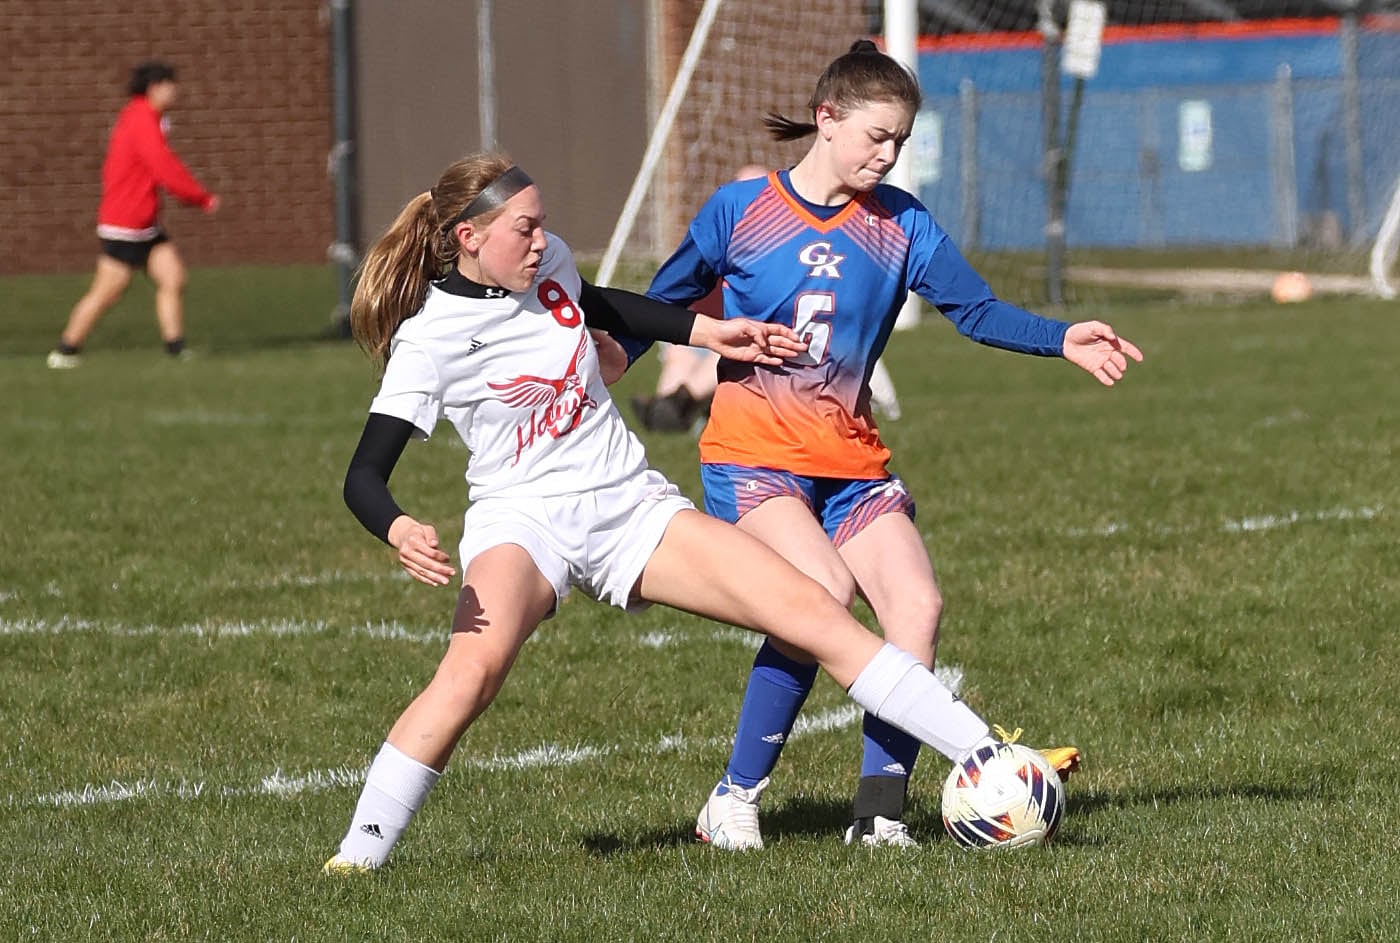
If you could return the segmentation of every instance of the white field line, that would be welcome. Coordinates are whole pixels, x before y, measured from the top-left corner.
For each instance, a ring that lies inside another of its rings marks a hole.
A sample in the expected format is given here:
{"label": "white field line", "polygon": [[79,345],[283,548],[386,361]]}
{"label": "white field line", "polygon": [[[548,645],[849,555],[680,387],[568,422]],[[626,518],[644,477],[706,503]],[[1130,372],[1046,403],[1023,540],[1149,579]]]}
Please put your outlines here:
{"label": "white field line", "polygon": [[272,421],[272,415],[260,413],[215,412],[201,409],[186,409],[184,410],[148,410],[145,416],[146,421],[154,425],[173,426],[241,426],[264,425]]}
{"label": "white field line", "polygon": [[80,634],[98,634],[117,637],[177,636],[181,635],[199,638],[296,637],[333,636],[347,633],[353,637],[441,645],[448,639],[446,628],[426,629],[385,622],[343,626],[320,621],[279,620],[267,622],[241,622],[195,623],[172,626],[149,625],[132,626],[75,618],[64,617],[56,620],[0,620],[0,636]]}
{"label": "white field line", "polygon": [[402,569],[386,568],[380,571],[365,572],[333,570],[312,574],[283,573],[250,579],[228,579],[216,581],[215,585],[223,588],[268,590],[295,587],[301,588],[352,583],[407,582],[412,578]]}
{"label": "white field line", "polygon": [[[140,780],[94,785],[25,797],[10,795],[3,805],[11,807],[40,807],[63,808],[114,803],[140,799],[177,799],[191,802],[208,797],[229,798],[266,797],[286,798],[348,788],[357,788],[365,782],[365,768],[339,767],[289,774],[278,768],[251,786],[218,785],[207,782]],[[588,746],[583,744],[569,747],[546,743],[511,755],[460,759],[455,765],[485,772],[497,772],[560,767],[605,760],[610,756],[634,751],[655,754],[725,748],[731,743],[731,735],[691,739],[676,733],[650,745],[630,749],[622,745]],[[847,729],[857,724],[862,714],[856,705],[848,704],[817,713],[799,715],[789,739]],[[938,666],[937,675],[956,692],[963,675],[961,668]]]}
{"label": "white field line", "polygon": [[[228,798],[265,797],[286,798],[360,786],[365,780],[366,768],[340,767],[290,774],[278,769],[249,786],[221,785],[207,782],[140,780],[99,785],[87,784],[77,789],[52,792],[29,797],[10,795],[4,804],[11,807],[42,807],[63,808],[114,803],[138,799],[174,799],[193,801],[209,797]],[[679,735],[670,735],[651,745],[628,748],[622,745],[593,746],[543,744],[514,754],[460,759],[454,765],[488,773],[562,767],[605,760],[610,756],[629,752],[662,753],[729,746],[731,736],[691,740]],[[851,704],[809,716],[800,716],[791,737],[840,730],[854,725],[860,718],[860,710]]]}
{"label": "white field line", "polygon": [[[1219,525],[1219,530],[1228,533],[1238,533],[1264,531],[1303,524],[1336,521],[1370,521],[1382,515],[1385,509],[1378,505],[1355,508],[1336,508],[1311,511],[1290,510],[1277,514],[1262,515],[1226,520]],[[1069,528],[1062,532],[1065,536],[1074,537],[1114,536],[1137,531],[1158,535],[1193,532],[1202,529],[1198,527],[1134,526],[1124,522],[1111,522],[1091,528]]]}

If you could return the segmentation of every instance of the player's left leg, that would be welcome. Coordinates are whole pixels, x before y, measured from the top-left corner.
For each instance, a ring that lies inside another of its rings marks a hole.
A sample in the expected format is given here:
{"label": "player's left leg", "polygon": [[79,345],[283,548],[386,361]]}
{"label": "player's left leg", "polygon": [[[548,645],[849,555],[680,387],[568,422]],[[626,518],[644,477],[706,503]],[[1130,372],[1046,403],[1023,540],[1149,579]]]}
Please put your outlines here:
{"label": "player's left leg", "polygon": [[491,704],[526,639],[554,607],[557,593],[522,546],[502,543],[475,556],[467,566],[447,650],[430,684],[415,698],[393,726],[369,770],[351,822],[336,855],[324,866],[327,873],[374,869],[381,866],[438,779],[464,730]]}
{"label": "player's left leg", "polygon": [[173,242],[165,241],[151,247],[147,265],[147,271],[155,285],[155,307],[159,330],[167,351],[173,356],[179,356],[184,352],[185,334],[183,307],[183,293],[187,277],[187,273],[181,257]]}
{"label": "player's left leg", "polygon": [[[913,654],[926,668],[933,666],[942,599],[927,552],[911,517],[897,509],[878,516],[840,546],[839,553],[854,576],[861,595],[870,604],[887,641]],[[853,824],[846,837],[848,844],[858,840],[868,845],[914,845],[903,823],[908,783],[918,756],[919,740],[868,713],[863,719],[864,746],[861,776],[852,807]]]}
{"label": "player's left leg", "polygon": [[75,366],[79,363],[78,354],[103,314],[120,299],[132,279],[134,270],[131,266],[106,254],[98,256],[91,286],[74,306],[61,335],[59,347],[49,355],[49,367],[60,368]]}
{"label": "player's left leg", "polygon": [[[816,678],[817,667],[813,656],[770,638],[765,640],[754,659],[741,706],[731,752],[724,775],[709,796],[697,819],[697,837],[726,850],[761,849],[762,841],[757,812],[758,800]],[[803,573],[819,582],[834,598],[848,605],[854,594],[854,581],[806,503],[795,496],[783,495],[769,498],[739,518],[737,526],[770,546]]]}

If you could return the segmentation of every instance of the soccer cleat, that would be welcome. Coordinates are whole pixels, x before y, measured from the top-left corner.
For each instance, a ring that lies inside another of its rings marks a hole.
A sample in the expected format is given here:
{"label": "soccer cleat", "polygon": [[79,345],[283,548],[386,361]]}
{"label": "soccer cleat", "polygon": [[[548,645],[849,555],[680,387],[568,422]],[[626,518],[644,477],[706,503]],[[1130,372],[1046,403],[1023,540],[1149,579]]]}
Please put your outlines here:
{"label": "soccer cleat", "polygon": [[[1078,770],[1082,756],[1081,752],[1077,747],[1065,746],[1039,749],[1039,751],[1056,771],[1063,783]],[[1005,743],[1016,743],[1023,731],[1019,727],[1010,733],[999,725],[993,725],[992,729],[994,734]]]}
{"label": "soccer cleat", "polygon": [[763,844],[758,819],[759,796],[770,783],[766,777],[754,786],[745,788],[732,783],[726,777],[714,789],[697,818],[696,835],[702,841],[722,849],[736,851],[763,849]]}
{"label": "soccer cleat", "polygon": [[82,364],[81,356],[77,353],[68,353],[55,349],[48,354],[46,363],[49,369],[60,370],[77,368]]}
{"label": "soccer cleat", "polygon": [[1061,747],[1045,748],[1039,751],[1057,772],[1062,782],[1067,780],[1078,769],[1081,757],[1078,747],[1068,746]]}
{"label": "soccer cleat", "polygon": [[374,868],[367,863],[354,861],[344,858],[338,853],[325,862],[322,869],[323,874],[333,876],[363,874],[371,872]]}
{"label": "soccer cleat", "polygon": [[846,845],[853,845],[858,841],[866,847],[885,847],[916,848],[920,845],[909,833],[903,822],[878,815],[868,819],[859,819],[846,830],[844,840]]}

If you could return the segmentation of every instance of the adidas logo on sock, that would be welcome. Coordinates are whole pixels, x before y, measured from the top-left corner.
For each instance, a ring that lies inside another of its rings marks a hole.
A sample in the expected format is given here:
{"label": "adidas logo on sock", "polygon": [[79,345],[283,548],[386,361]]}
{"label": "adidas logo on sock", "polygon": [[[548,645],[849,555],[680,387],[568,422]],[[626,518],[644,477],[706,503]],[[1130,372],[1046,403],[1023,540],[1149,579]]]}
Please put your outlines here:
{"label": "adidas logo on sock", "polygon": [[761,738],[763,742],[773,744],[783,744],[785,741],[785,734],[780,732],[768,735]]}
{"label": "adidas logo on sock", "polygon": [[377,839],[383,840],[383,836],[377,824],[372,823],[360,826],[360,831]]}

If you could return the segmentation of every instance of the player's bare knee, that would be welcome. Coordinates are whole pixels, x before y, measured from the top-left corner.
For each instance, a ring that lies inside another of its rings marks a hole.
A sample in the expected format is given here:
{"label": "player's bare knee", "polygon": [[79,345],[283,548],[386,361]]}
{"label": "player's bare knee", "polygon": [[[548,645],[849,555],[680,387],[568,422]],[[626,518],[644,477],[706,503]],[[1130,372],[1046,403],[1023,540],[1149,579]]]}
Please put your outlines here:
{"label": "player's bare knee", "polygon": [[495,664],[489,661],[475,658],[456,658],[443,662],[432,682],[437,698],[454,717],[469,720],[480,714],[492,703],[502,687],[509,667]]}
{"label": "player's bare knee", "polygon": [[856,596],[856,582],[850,571],[844,568],[837,569],[833,568],[812,575],[815,580],[822,585],[828,594],[832,597],[844,608],[849,609],[854,603]]}

